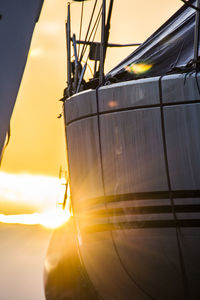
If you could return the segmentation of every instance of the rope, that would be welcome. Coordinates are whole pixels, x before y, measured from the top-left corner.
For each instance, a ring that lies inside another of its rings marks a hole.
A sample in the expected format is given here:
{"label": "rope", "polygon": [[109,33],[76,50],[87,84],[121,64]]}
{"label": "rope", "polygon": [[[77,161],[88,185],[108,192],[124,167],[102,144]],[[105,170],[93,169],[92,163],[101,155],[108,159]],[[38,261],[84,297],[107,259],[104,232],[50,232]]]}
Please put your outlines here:
{"label": "rope", "polygon": [[[91,16],[87,31],[85,38],[85,42],[86,41],[89,33],[90,28],[93,18],[97,3],[97,0],[95,0],[95,2]],[[83,46],[80,58],[80,63],[82,58],[83,57],[82,53],[83,53],[85,47]]]}
{"label": "rope", "polygon": [[[96,35],[97,30],[100,22],[100,11],[97,18],[97,19],[95,23],[96,28],[94,34],[92,41],[93,42]],[[89,53],[87,57],[84,65],[85,67],[84,74],[88,65],[87,62],[89,57]],[[78,92],[80,87],[81,81],[80,83],[79,81],[77,91],[75,92]],[[80,63],[82,59],[83,58],[80,58]],[[100,10],[101,12],[101,9]],[[94,30],[94,27],[93,28]],[[91,38],[91,35],[90,36]]]}
{"label": "rope", "polygon": [[[81,40],[82,27],[83,13],[84,5],[84,1],[82,2],[81,15],[80,27],[79,36],[79,40]],[[78,46],[78,56],[79,58],[80,50],[80,43]]]}
{"label": "rope", "polygon": [[[93,43],[94,39],[94,38],[96,34],[99,24],[101,15],[102,7],[103,6],[101,6],[95,22],[93,26],[92,30],[88,39],[89,42],[94,31],[95,30],[94,36],[92,40]],[[86,51],[88,45],[84,45],[82,53],[80,60],[81,61]],[[96,31],[95,29],[96,26]]]}

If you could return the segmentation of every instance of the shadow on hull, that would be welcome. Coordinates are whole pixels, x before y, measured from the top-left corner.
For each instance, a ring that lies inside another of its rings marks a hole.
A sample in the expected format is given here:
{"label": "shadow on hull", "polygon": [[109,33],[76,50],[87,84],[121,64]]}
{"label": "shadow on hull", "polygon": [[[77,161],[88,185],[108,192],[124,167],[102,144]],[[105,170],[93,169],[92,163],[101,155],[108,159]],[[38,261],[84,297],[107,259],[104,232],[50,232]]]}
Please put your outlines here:
{"label": "shadow on hull", "polygon": [[82,265],[78,251],[77,243],[73,217],[69,221],[60,228],[55,230],[52,236],[45,262],[44,278],[45,288],[45,293],[46,299],[51,300],[71,300],[75,299],[86,300],[100,300],[97,296],[89,279],[88,278],[83,265]]}

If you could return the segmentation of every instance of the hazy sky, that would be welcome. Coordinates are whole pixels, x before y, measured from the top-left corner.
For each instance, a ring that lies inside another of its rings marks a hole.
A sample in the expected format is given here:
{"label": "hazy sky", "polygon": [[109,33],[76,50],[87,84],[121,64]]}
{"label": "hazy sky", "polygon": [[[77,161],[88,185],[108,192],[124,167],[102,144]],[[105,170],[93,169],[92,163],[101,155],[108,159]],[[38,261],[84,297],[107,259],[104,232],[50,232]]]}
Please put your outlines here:
{"label": "hazy sky", "polygon": [[[40,19],[35,29],[32,45],[18,97],[11,122],[11,138],[10,143],[5,153],[1,169],[3,171],[13,173],[24,172],[57,176],[60,165],[65,165],[65,143],[63,119],[57,119],[57,115],[62,111],[62,104],[58,101],[62,96],[63,90],[66,85],[66,48],[65,35],[66,5],[67,1],[63,0],[45,0]],[[110,38],[110,42],[119,42],[123,43],[136,42],[142,42],[154,31],[174,12],[183,4],[180,0],[146,0],[142,1],[134,0],[117,0],[114,4]],[[107,57],[106,68],[107,71],[121,60],[134,49],[118,50],[110,50]],[[72,32],[76,32],[78,37],[81,3],[74,3],[72,6]],[[85,2],[85,12],[83,20],[84,25],[83,32],[85,32],[86,27],[94,1]]]}
{"label": "hazy sky", "polygon": [[1,242],[0,259],[1,272],[0,277],[0,300],[44,300],[43,275],[43,268],[49,240],[51,235],[51,231],[39,226],[31,226],[0,224],[0,244]]}
{"label": "hazy sky", "polygon": [[[63,94],[63,90],[66,86],[66,52],[65,23],[67,16],[67,0],[45,0],[41,15],[35,29],[26,67],[11,121],[11,139],[4,155],[0,171],[0,214],[28,213],[45,210],[59,202],[63,202],[64,191],[58,179],[60,165],[66,170],[66,160],[64,126],[63,118],[56,118],[62,111],[62,104],[59,100]],[[183,4],[180,0],[146,0],[142,1],[134,0],[116,0],[114,3],[110,34],[110,42],[124,43],[143,42]],[[108,49],[105,71],[108,71],[134,50],[131,48]],[[72,32],[79,36],[81,2],[74,2],[71,6]],[[86,32],[89,18],[95,1],[85,1],[84,8],[82,38]],[[91,76],[89,69],[86,73],[87,77]],[[100,36],[98,31],[97,40]]]}

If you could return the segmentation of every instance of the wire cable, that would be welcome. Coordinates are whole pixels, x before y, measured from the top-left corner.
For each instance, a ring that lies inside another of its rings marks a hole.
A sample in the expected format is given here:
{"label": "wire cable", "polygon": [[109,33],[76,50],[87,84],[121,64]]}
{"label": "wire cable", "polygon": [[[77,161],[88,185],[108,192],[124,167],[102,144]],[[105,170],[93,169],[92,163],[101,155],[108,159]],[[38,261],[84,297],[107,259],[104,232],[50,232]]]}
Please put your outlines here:
{"label": "wire cable", "polygon": [[[95,39],[96,34],[100,21],[101,13],[102,9],[102,5],[100,9],[94,25],[90,34],[88,41],[90,41],[91,37],[93,33],[94,32],[94,35],[92,39],[92,42],[94,42],[94,37]],[[88,45],[87,44],[84,50],[83,55],[83,57],[85,53]],[[95,28],[96,26],[96,30]],[[95,30],[95,33],[94,31]]]}
{"label": "wire cable", "polygon": [[[95,2],[91,16],[90,20],[86,34],[85,39],[86,42],[87,40],[87,39],[89,32],[90,28],[93,18],[97,3],[97,0],[95,0]],[[82,58],[83,57],[82,53],[83,53],[85,47],[83,46],[80,58],[80,63]]]}
{"label": "wire cable", "polygon": [[[81,40],[82,26],[83,17],[84,5],[84,1],[82,2],[81,15],[80,27],[79,36],[79,40]],[[80,43],[78,46],[78,57],[79,59],[80,49]]]}
{"label": "wire cable", "polygon": [[[86,70],[87,66],[89,66],[87,63],[89,56],[89,52],[88,55],[85,61],[85,63],[83,69],[83,73],[82,78],[79,79],[78,86],[76,92],[76,93],[78,92],[82,81]],[[95,25],[96,23],[96,27],[92,41],[93,42],[96,35],[96,31],[97,32],[100,21],[100,13],[98,16],[98,20],[96,20]],[[83,58],[80,58],[80,64],[82,59]],[[100,10],[101,12],[101,9]]]}

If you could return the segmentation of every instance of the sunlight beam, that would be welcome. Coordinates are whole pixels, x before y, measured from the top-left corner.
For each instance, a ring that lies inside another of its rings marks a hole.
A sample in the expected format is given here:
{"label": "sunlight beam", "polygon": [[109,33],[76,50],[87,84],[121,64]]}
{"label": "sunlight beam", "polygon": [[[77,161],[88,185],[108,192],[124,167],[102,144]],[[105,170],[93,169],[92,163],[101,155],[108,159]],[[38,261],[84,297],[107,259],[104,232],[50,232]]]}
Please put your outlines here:
{"label": "sunlight beam", "polygon": [[[66,184],[66,179],[47,176],[26,174],[12,174],[0,172],[0,193],[1,207],[5,210],[8,204],[13,205],[25,206],[29,205],[32,209],[33,213],[27,214],[0,214],[0,223],[13,224],[36,225],[41,225],[50,228],[56,228],[67,222],[71,214],[71,205],[69,184],[67,190],[67,196],[65,209],[63,209],[62,205],[66,187],[65,182]],[[65,183],[62,183],[64,179]]]}
{"label": "sunlight beam", "polygon": [[40,213],[26,214],[10,215],[0,214],[0,223],[12,224],[33,225],[41,225],[48,228],[56,228],[61,226],[68,221],[70,217],[70,213],[69,210],[64,210],[60,207],[61,208],[57,207],[59,208],[53,210],[53,209],[45,211],[46,212]]}

